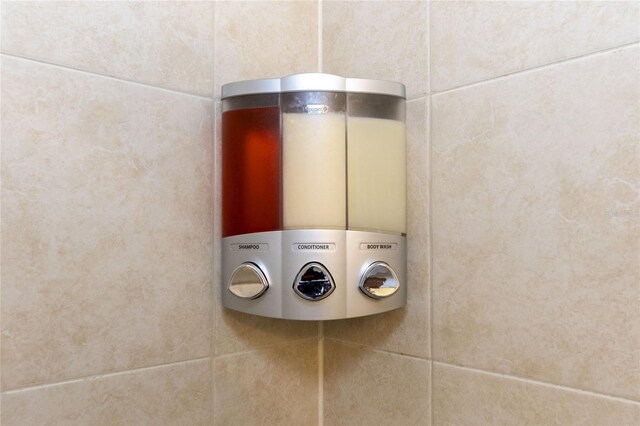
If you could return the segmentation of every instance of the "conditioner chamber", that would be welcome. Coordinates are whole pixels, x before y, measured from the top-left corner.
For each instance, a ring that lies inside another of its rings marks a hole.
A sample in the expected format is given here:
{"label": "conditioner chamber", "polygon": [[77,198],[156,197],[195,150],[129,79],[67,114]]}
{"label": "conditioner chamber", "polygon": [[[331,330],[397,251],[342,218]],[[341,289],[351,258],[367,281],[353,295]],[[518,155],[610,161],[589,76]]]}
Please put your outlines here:
{"label": "conditioner chamber", "polygon": [[326,320],[364,316],[398,308],[406,304],[406,176],[405,89],[402,84],[376,80],[344,78],[335,75],[314,73],[288,76],[281,79],[252,80],[227,84],[222,87],[222,227],[223,305],[234,310],[269,317],[304,320]]}

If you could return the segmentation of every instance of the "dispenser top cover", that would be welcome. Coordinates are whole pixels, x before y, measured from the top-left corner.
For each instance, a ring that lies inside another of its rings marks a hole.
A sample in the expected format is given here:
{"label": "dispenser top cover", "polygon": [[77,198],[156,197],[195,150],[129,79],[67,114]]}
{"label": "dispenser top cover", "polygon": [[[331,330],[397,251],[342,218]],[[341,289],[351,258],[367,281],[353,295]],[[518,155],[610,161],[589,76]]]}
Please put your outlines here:
{"label": "dispenser top cover", "polygon": [[401,83],[383,80],[352,78],[346,78],[332,74],[320,73],[304,73],[291,75],[281,78],[248,80],[229,83],[222,86],[222,99],[238,96],[257,94],[292,92],[315,91],[343,92],[377,94],[406,98],[406,87]]}

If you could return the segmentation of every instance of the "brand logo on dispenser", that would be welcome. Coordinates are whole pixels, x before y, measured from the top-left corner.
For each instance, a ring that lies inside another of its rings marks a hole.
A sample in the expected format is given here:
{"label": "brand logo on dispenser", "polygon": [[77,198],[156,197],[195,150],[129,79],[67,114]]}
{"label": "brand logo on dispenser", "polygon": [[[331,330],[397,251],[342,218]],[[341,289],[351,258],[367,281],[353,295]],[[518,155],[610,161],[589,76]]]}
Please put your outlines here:
{"label": "brand logo on dispenser", "polygon": [[395,251],[399,248],[397,243],[361,243],[360,246],[360,250],[380,250]]}
{"label": "brand logo on dispenser", "polygon": [[231,244],[231,251],[268,251],[268,244],[264,243],[241,243],[237,244]]}
{"label": "brand logo on dispenser", "polygon": [[336,243],[293,243],[293,251],[334,251],[336,248]]}
{"label": "brand logo on dispenser", "polygon": [[327,105],[321,104],[309,104],[304,107],[305,111],[309,114],[325,114],[329,112],[329,108]]}

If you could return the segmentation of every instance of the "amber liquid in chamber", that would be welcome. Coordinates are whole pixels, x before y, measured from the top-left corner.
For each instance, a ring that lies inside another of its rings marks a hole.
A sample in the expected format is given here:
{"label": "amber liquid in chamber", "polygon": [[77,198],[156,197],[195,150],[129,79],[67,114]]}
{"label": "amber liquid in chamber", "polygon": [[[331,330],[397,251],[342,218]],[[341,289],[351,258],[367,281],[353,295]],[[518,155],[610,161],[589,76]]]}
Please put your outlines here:
{"label": "amber liquid in chamber", "polygon": [[222,119],[222,187],[223,208],[222,223],[223,237],[248,233],[280,230],[281,211],[279,125],[279,107],[273,107],[242,109],[224,112]]}

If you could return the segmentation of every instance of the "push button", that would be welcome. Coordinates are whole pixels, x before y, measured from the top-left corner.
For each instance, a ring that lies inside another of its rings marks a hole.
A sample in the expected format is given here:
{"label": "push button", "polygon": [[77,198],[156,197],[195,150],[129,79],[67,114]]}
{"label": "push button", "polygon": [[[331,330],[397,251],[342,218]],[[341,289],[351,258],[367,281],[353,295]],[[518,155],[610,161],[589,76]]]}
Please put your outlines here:
{"label": "push button", "polygon": [[238,297],[246,299],[254,299],[259,297],[268,289],[269,285],[267,279],[262,271],[256,264],[249,262],[242,264],[237,268],[234,271],[229,282],[228,290]]}
{"label": "push button", "polygon": [[362,275],[360,280],[359,287],[364,294],[372,298],[379,299],[391,296],[399,289],[400,284],[396,275],[389,265],[383,262],[375,262],[368,266]]}
{"label": "push button", "polygon": [[334,290],[335,286],[333,279],[328,271],[322,264],[316,262],[312,262],[305,265],[298,274],[295,279],[293,289],[301,297],[305,299],[315,301],[325,299]]}

